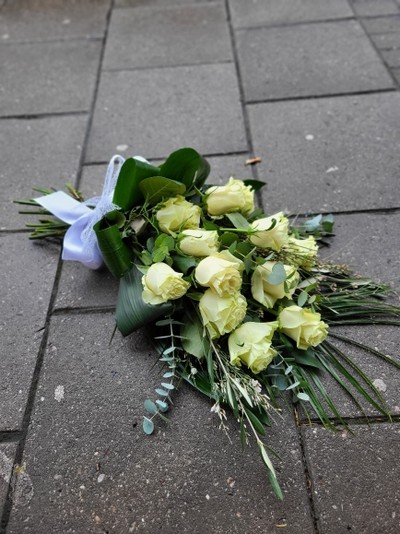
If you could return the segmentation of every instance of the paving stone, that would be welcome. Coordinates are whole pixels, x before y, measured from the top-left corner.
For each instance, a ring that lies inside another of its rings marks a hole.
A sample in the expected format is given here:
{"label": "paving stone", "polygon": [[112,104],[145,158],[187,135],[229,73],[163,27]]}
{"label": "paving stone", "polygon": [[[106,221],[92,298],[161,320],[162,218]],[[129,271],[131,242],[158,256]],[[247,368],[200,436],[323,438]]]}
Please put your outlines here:
{"label": "paving stone", "polygon": [[14,44],[0,47],[0,61],[2,65],[2,73],[0,85],[0,115],[4,116],[76,111],[85,111],[90,109],[96,78],[102,43],[94,41],[71,41],[60,42],[25,44]]}
{"label": "paving stone", "polygon": [[[400,223],[400,213],[387,214],[377,213],[335,215],[335,236],[331,238],[329,247],[321,248],[320,253],[322,257],[335,263],[348,265],[356,274],[384,283],[389,283],[395,292],[387,301],[399,307],[400,303],[398,292],[400,285],[400,260],[398,256],[398,236],[396,231]],[[350,344],[332,338],[331,342],[348,356],[365,372],[380,391],[387,404],[388,411],[394,415],[400,415],[400,372],[378,357]],[[332,333],[347,337],[380,351],[400,363],[400,358],[398,348],[400,340],[400,328],[393,326],[373,325],[359,326],[339,326],[331,329]],[[325,375],[322,379],[325,387],[338,408],[341,415],[345,417],[361,417],[363,413],[353,400],[344,393],[341,387]],[[365,414],[375,416],[380,415],[378,409],[369,405],[359,394],[355,393],[356,398],[361,402]],[[369,393],[372,391],[363,383]]]}
{"label": "paving stone", "polygon": [[209,157],[206,158],[210,165],[211,169],[207,182],[211,184],[222,185],[226,183],[231,176],[240,179],[254,179],[251,165],[246,165],[245,162],[252,156],[245,154],[238,156],[231,156]]}
{"label": "paving stone", "polygon": [[392,70],[392,73],[397,81],[397,83],[399,83],[400,85],[400,68],[397,68]]}
{"label": "paving stone", "polygon": [[185,146],[194,146],[201,154],[213,154],[246,150],[245,134],[236,77],[233,65],[227,64],[205,65],[132,71],[106,72],[102,75],[87,156],[87,162],[108,161],[119,145],[127,145],[127,150],[142,155],[148,159],[165,157],[178,147]]}
{"label": "paving stone", "polygon": [[4,505],[8,490],[8,484],[11,475],[13,462],[16,450],[16,445],[11,443],[2,443],[0,446],[0,515]]}
{"label": "paving stone", "polygon": [[277,525],[286,525],[285,532],[313,532],[305,489],[302,462],[295,429],[290,419],[279,419],[280,427],[272,428],[269,434],[269,442],[280,454],[285,461],[275,461],[285,496],[283,503],[274,498],[255,447],[241,451],[236,428],[232,428],[232,444],[218,427],[217,417],[210,412],[210,402],[184,386],[174,395],[174,406],[168,427],[158,424],[158,430],[150,437],[144,435],[141,426],[144,399],[159,385],[161,370],[154,366],[156,358],[150,346],[138,332],[124,341],[117,335],[109,346],[109,338],[113,328],[113,317],[106,315],[54,317],[49,339],[49,350],[46,356],[30,432],[25,450],[26,471],[34,482],[34,496],[27,506],[14,507],[8,533],[35,532],[44,528],[54,531],[95,533],[100,529],[119,532],[155,532],[159,530],[199,534],[205,532],[273,532]]}
{"label": "paving stone", "polygon": [[395,534],[399,531],[399,507],[400,495],[398,481],[399,475],[398,456],[400,437],[400,426],[396,424],[378,424],[367,427],[353,426],[354,436],[347,432],[341,432],[335,435],[321,428],[304,429],[305,441],[312,475],[314,501],[321,531],[325,534],[339,534],[353,532],[360,534],[380,533]]}
{"label": "paving stone", "polygon": [[323,212],[398,207],[400,203],[400,192],[398,186],[398,158],[400,107],[400,95],[396,93],[378,94],[263,104],[248,107],[255,154],[263,158],[263,163],[257,166],[258,176],[269,185],[264,195],[265,209],[269,211],[286,208],[291,212]]}
{"label": "paving stone", "polygon": [[397,252],[399,240],[397,230],[400,224],[400,213],[384,213],[334,215],[335,223],[334,227],[335,235],[330,241],[330,247],[322,248],[321,252],[327,259],[331,259],[340,264],[346,264],[359,274],[373,278],[383,283],[389,283],[395,288],[400,287],[400,259]]}
{"label": "paving stone", "polygon": [[[232,61],[231,45],[225,10],[222,4],[193,5],[183,6],[171,6],[152,8],[146,7],[114,10],[111,20],[105,53],[104,64],[104,69],[125,69],[143,67],[171,66]],[[153,28],[149,35],[149,27]]]}
{"label": "paving stone", "polygon": [[78,262],[68,261],[64,261],[62,268],[55,308],[75,308],[110,307],[116,305],[119,283],[119,281],[110,274],[105,266],[100,269],[95,271],[87,268]]}
{"label": "paving stone", "polygon": [[275,28],[261,28],[236,31],[237,46],[246,102],[289,98],[294,97],[353,93],[393,87],[392,81],[358,22],[354,21],[343,21],[327,23],[305,24]]}
{"label": "paving stone", "polygon": [[381,54],[383,58],[389,67],[400,67],[400,50],[389,50],[387,51],[381,51]]}
{"label": "paving stone", "polygon": [[206,4],[207,3],[218,3],[223,4],[225,0],[115,0],[115,7],[130,7],[153,6],[178,5],[188,5],[200,3]]}
{"label": "paving stone", "polygon": [[400,51],[400,32],[393,33],[379,34],[375,35],[375,34],[369,35],[379,50],[393,50]]}
{"label": "paving stone", "polygon": [[397,16],[370,18],[363,20],[363,25],[368,34],[374,34],[396,32],[400,32],[400,14]]}
{"label": "paving stone", "polygon": [[43,40],[80,37],[102,37],[104,33],[106,24],[106,17],[110,4],[110,0],[87,0],[83,2],[75,0],[13,0],[0,7],[0,41],[7,42]]}
{"label": "paving stone", "polygon": [[236,27],[248,27],[275,24],[288,24],[296,22],[329,20],[338,18],[353,17],[353,12],[348,4],[347,0],[337,0],[333,2],[328,0],[252,0],[250,4],[241,0],[229,0],[230,4],[233,24]]}
{"label": "paving stone", "polygon": [[0,324],[1,339],[0,358],[0,430],[14,430],[20,428],[41,339],[58,260],[58,246],[45,243],[29,243],[26,234],[8,234],[0,233],[0,247],[1,269],[4,280],[0,289],[2,312]]}
{"label": "paving stone", "polygon": [[23,208],[12,204],[14,199],[28,198],[32,196],[41,196],[31,191],[33,186],[63,188],[66,182],[74,183],[86,128],[86,117],[82,116],[66,117],[53,117],[31,120],[0,120],[0,146],[2,147],[3,159],[0,177],[2,185],[0,195],[0,229],[22,229],[30,217],[18,215],[18,209]]}
{"label": "paving stone", "polygon": [[400,10],[398,6],[394,0],[352,0],[353,9],[357,15],[362,16],[370,16],[383,15],[398,14]]}

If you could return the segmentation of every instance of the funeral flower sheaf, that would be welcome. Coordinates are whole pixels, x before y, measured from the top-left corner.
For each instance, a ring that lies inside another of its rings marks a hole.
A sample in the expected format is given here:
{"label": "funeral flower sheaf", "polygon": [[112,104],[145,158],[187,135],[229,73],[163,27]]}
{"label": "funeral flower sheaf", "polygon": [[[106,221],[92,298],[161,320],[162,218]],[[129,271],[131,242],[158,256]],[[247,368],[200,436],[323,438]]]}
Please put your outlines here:
{"label": "funeral flower sheaf", "polygon": [[[344,267],[322,262],[318,257],[318,242],[332,234],[333,221],[330,216],[317,216],[295,226],[282,211],[267,214],[255,207],[255,193],[264,183],[230,178],[226,185],[204,185],[210,169],[207,161],[193,149],[185,148],[172,153],[162,165],[155,167],[142,158],[113,157],[108,170],[104,196],[99,200],[88,200],[89,210],[83,205],[81,217],[74,221],[64,219],[65,224],[48,216],[50,211],[62,219],[62,211],[50,191],[42,190],[43,197],[19,202],[44,207],[39,223],[33,224],[33,238],[64,235],[63,255],[71,260],[70,243],[74,238],[72,249],[81,251],[81,257],[72,257],[90,266],[99,264],[92,258],[98,250],[111,273],[120,279],[116,316],[117,327],[124,336],[139,328],[150,326],[155,346],[167,368],[154,400],[145,400],[144,432],[153,433],[155,416],[165,420],[173,391],[182,378],[213,401],[213,410],[220,418],[221,427],[227,430],[227,408],[234,414],[243,446],[254,438],[277,497],[283,496],[265,441],[266,429],[271,425],[281,394],[291,393],[295,408],[301,404],[303,416],[335,429],[335,423],[347,424],[323,385],[323,375],[329,375],[359,407],[359,396],[386,417],[390,417],[381,394],[364,372],[334,343],[337,338],[356,345],[399,368],[399,363],[376,349],[331,332],[335,325],[373,323],[398,325],[399,308],[381,300],[389,288],[370,280],[355,276]],[[70,186],[69,191],[82,206],[82,197]],[[95,234],[94,242],[86,237]]]}

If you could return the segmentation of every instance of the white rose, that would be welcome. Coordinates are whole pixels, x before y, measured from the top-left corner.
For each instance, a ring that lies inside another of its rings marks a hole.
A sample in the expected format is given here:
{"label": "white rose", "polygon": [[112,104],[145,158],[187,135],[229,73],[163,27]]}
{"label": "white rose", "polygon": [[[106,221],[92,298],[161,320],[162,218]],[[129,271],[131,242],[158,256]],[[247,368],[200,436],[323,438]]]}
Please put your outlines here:
{"label": "white rose", "polygon": [[238,365],[242,362],[256,374],[267,368],[267,367],[278,352],[271,346],[273,335],[278,326],[278,321],[265,323],[249,322],[244,323],[231,333],[228,339],[228,345],[231,364]]}
{"label": "white rose", "polygon": [[247,305],[246,300],[240,293],[236,293],[228,297],[220,297],[210,289],[207,289],[199,302],[199,308],[203,324],[207,329],[211,338],[216,338],[235,329],[244,319],[246,312]]}
{"label": "white rose", "polygon": [[147,272],[142,278],[143,291],[142,296],[143,300],[145,303],[154,305],[164,303],[170,300],[175,300],[181,298],[187,291],[190,286],[189,283],[182,279],[183,274],[175,271],[165,263],[154,263],[149,268]]}
{"label": "white rose", "polygon": [[287,265],[283,265],[286,275],[286,281],[279,284],[271,284],[268,280],[276,263],[273,261],[266,261],[261,265],[257,266],[254,270],[251,281],[251,290],[253,298],[262,304],[267,308],[273,308],[277,300],[286,297],[290,298],[293,294],[300,280],[300,277],[295,267]]}
{"label": "white rose", "polygon": [[328,331],[328,326],[325,322],[321,321],[321,314],[313,312],[309,309],[302,308],[296,305],[292,305],[283,309],[280,313],[278,319],[281,331],[295,341],[298,348],[302,350],[307,350],[310,346],[314,347],[321,343],[327,337]]}
{"label": "white rose", "polygon": [[284,216],[283,211],[271,216],[256,220],[250,225],[254,233],[250,233],[250,241],[256,246],[262,248],[268,248],[279,252],[283,246],[288,242],[288,233],[289,223],[288,219]]}
{"label": "white rose", "polygon": [[156,216],[161,230],[174,236],[176,236],[176,231],[184,229],[189,229],[198,228],[200,223],[201,208],[185,200],[185,198],[181,196],[172,197],[160,204],[160,208],[156,211]]}
{"label": "white rose", "polygon": [[211,254],[218,252],[219,244],[218,235],[217,231],[210,231],[198,229],[193,230],[183,230],[179,237],[179,247],[182,252],[187,255],[197,257],[209,256]]}
{"label": "white rose", "polygon": [[234,257],[234,262],[224,258],[224,253],[217,253],[202,259],[196,268],[194,274],[196,281],[202,286],[211,288],[215,292],[221,297],[228,296],[235,292],[239,291],[242,283],[241,268],[242,262],[238,259]]}
{"label": "white rose", "polygon": [[238,211],[245,215],[251,213],[254,209],[254,193],[251,187],[246,185],[240,180],[235,179],[231,177],[227,185],[221,186],[213,186],[206,191],[206,201],[208,213],[212,216],[217,216],[232,212]]}

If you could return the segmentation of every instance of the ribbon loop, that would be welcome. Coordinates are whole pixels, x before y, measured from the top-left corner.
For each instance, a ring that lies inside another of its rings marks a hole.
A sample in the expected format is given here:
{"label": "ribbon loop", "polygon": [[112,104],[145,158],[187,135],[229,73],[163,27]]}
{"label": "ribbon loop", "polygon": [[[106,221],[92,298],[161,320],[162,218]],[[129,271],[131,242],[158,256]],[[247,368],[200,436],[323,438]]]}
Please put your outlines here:
{"label": "ribbon loop", "polygon": [[[121,155],[114,155],[108,164],[102,196],[92,198],[83,203],[77,201],[65,193],[60,191],[34,199],[39,204],[58,218],[71,225],[65,234],[63,244],[62,259],[77,261],[92,269],[97,269],[104,263],[98,246],[96,236],[93,227],[107,212],[120,208],[111,201],[120,170],[125,160]],[[135,159],[143,160],[143,158],[135,157]]]}

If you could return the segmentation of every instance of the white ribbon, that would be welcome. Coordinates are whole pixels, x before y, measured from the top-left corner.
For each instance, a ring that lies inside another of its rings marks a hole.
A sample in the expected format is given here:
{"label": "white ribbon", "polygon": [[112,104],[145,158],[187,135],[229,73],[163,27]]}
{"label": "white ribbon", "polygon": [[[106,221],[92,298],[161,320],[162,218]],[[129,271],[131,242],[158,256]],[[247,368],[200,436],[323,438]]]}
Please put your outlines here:
{"label": "white ribbon", "polygon": [[[93,227],[107,212],[120,208],[112,202],[113,194],[120,170],[125,160],[122,156],[116,155],[111,158],[107,170],[102,195],[98,197],[94,197],[82,203],[72,198],[66,193],[60,191],[34,199],[41,206],[61,220],[71,225],[64,236],[62,256],[63,260],[79,261],[88,268],[97,269],[102,266],[103,260]],[[146,159],[135,155],[134,159],[148,163]],[[94,205],[94,209],[88,207]]]}

